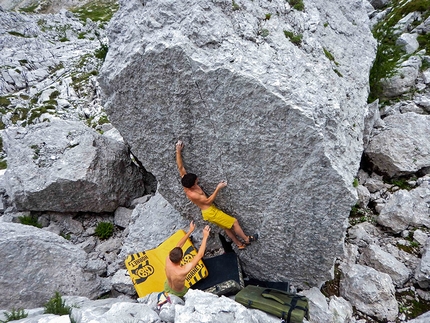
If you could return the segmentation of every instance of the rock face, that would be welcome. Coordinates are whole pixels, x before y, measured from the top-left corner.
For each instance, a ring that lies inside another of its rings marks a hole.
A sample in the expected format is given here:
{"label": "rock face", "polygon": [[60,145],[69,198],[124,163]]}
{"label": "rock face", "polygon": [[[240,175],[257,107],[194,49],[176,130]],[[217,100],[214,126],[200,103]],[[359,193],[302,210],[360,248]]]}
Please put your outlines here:
{"label": "rock face", "polygon": [[[186,144],[183,154],[186,170],[197,173],[203,186],[210,194],[221,179],[227,179],[230,185],[221,192],[216,201],[219,207],[237,217],[248,234],[259,231],[261,240],[240,254],[246,270],[250,275],[265,279],[317,284],[330,278],[329,272],[335,256],[341,254],[341,245],[351,205],[355,203],[356,194],[352,186],[353,177],[358,168],[362,149],[363,120],[367,106],[368,72],[375,53],[375,43],[367,26],[367,16],[360,0],[346,6],[342,1],[314,1],[306,3],[306,11],[292,10],[286,1],[236,1],[234,7],[230,1],[121,1],[121,8],[111,22],[109,31],[110,48],[101,72],[100,82],[110,120],[121,133],[145,168],[156,176],[161,193],[183,216],[201,218],[199,210],[185,200],[175,165],[174,142],[181,138]],[[288,32],[303,38],[295,44],[288,38]]]}
{"label": "rock face", "polygon": [[394,321],[398,313],[398,305],[394,293],[395,289],[389,274],[381,273],[370,267],[355,264],[348,267],[343,267],[344,276],[340,282],[340,292],[348,301],[360,311],[369,315],[373,316],[382,321],[385,320]]}
{"label": "rock face", "polygon": [[145,189],[143,180],[144,176],[136,165],[131,162],[128,149],[124,144],[99,134],[81,123],[72,121],[53,120],[52,122],[39,124],[25,128],[17,127],[12,127],[3,132],[3,142],[8,155],[8,168],[5,174],[6,190],[15,206],[18,210],[72,212],[112,212],[119,206],[127,204],[132,199],[143,195]]}
{"label": "rock face", "polygon": [[428,135],[430,131],[430,116],[417,114],[412,112],[392,115],[383,119],[385,124],[381,131],[375,134],[366,149],[365,154],[376,170],[391,177],[411,174],[421,170],[424,171],[430,169],[430,143],[428,139]]}
{"label": "rock face", "polygon": [[404,190],[400,190],[394,193],[391,198],[386,204],[377,218],[378,223],[389,228],[395,232],[398,233],[410,227],[415,228],[422,226],[430,227],[429,211],[430,199],[430,186],[428,181],[424,181],[422,185],[409,191]]}
{"label": "rock face", "polygon": [[27,225],[0,222],[0,268],[0,287],[2,294],[0,301],[0,308],[7,308],[13,304],[18,308],[41,306],[47,302],[57,291],[64,295],[80,295],[92,298],[100,295],[102,291],[100,278],[83,270],[86,264],[86,253],[58,235]]}

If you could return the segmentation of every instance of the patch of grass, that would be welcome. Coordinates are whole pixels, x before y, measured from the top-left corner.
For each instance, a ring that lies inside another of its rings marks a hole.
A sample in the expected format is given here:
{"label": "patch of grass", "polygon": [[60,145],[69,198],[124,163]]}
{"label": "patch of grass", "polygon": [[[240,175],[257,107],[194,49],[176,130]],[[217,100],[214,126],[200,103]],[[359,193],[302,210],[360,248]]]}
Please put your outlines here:
{"label": "patch of grass", "polygon": [[[52,112],[56,111],[55,110],[55,106],[51,105],[44,105],[31,110],[29,114],[30,114],[27,121],[28,121],[28,124],[32,124],[36,118],[40,117],[42,114],[51,112],[48,110],[53,110]],[[56,103],[56,102],[54,99],[53,101]],[[38,158],[33,158],[36,159]]]}
{"label": "patch of grass", "polygon": [[101,239],[106,239],[110,238],[113,234],[114,229],[114,225],[112,223],[108,222],[99,222],[95,230],[95,235]]}
{"label": "patch of grass", "polygon": [[18,217],[19,222],[24,225],[28,225],[33,226],[38,228],[42,228],[42,225],[38,222],[38,218],[36,216],[32,215],[28,216],[22,216]]}
{"label": "patch of grass", "polygon": [[44,305],[44,314],[66,315],[70,315],[71,311],[71,307],[65,305],[65,301],[63,300],[62,299],[61,294],[57,291],[56,291],[54,296]]}
{"label": "patch of grass", "polygon": [[0,169],[7,169],[7,161],[5,159],[1,158],[0,161]]}
{"label": "patch of grass", "polygon": [[79,33],[77,38],[80,39],[85,39],[86,32],[85,34],[85,32],[81,32]]}
{"label": "patch of grass", "polygon": [[386,180],[383,181],[386,182],[386,183],[394,185],[400,188],[401,189],[406,190],[410,191],[409,190],[413,189],[413,185],[412,187],[409,183],[409,181],[417,179],[414,177],[411,178],[397,178]]}
{"label": "patch of grass", "polygon": [[267,13],[266,15],[265,13],[265,20],[270,20],[271,16],[271,13]]}
{"label": "patch of grass", "polygon": [[19,121],[22,121],[27,119],[28,111],[28,109],[23,107],[17,107],[12,113],[11,119],[10,119],[13,124],[15,124]]}
{"label": "patch of grass", "polygon": [[58,40],[61,42],[66,42],[70,40],[65,36],[62,37]]}
{"label": "patch of grass", "polygon": [[110,123],[110,122],[107,116],[105,115],[104,115],[100,117],[98,121],[98,124],[101,125]]}
{"label": "patch of grass", "polygon": [[353,187],[355,187],[355,188],[359,186],[359,182],[357,178],[354,178],[353,183]]}
{"label": "patch of grass", "polygon": [[399,310],[406,315],[405,319],[408,321],[415,318],[420,315],[429,311],[430,311],[430,302],[423,299],[416,294],[411,290],[406,290],[408,291],[396,292],[396,298],[399,305]]}
{"label": "patch of grass", "polygon": [[302,37],[304,37],[300,34],[296,34],[290,31],[285,30],[283,31],[285,36],[285,37],[289,39],[294,45],[299,46],[301,45]]}
{"label": "patch of grass", "polygon": [[240,9],[240,6],[233,0],[232,1],[232,10],[235,11]]}
{"label": "patch of grass", "polygon": [[38,2],[35,2],[34,4],[27,7],[21,8],[19,10],[20,12],[27,13],[35,13],[37,8],[38,8],[39,5]]}
{"label": "patch of grass", "polygon": [[423,60],[422,62],[421,71],[424,71],[430,68],[430,61],[426,60]]}
{"label": "patch of grass", "polygon": [[331,53],[330,51],[325,48],[323,48],[324,53],[327,58],[331,61],[335,62],[335,58],[334,57]]}
{"label": "patch of grass", "polygon": [[264,38],[268,37],[270,33],[268,29],[262,29],[259,31],[259,35],[263,37]]}
{"label": "patch of grass", "polygon": [[32,38],[29,36],[27,36],[21,33],[14,31],[8,31],[9,34],[14,36],[26,38]]}
{"label": "patch of grass", "polygon": [[60,233],[60,236],[67,240],[70,240],[71,239],[71,235],[70,234]]}
{"label": "patch of grass", "polygon": [[420,253],[419,246],[419,244],[415,242],[416,243],[412,243],[415,241],[408,241],[408,242],[407,246],[406,244],[397,243],[397,248],[406,252],[410,254],[414,255],[418,257]]}
{"label": "patch of grass", "polygon": [[27,317],[28,315],[29,314],[25,312],[24,309],[17,309],[13,308],[11,312],[3,312],[4,316],[5,316],[6,320],[0,320],[0,323],[4,323],[8,322],[22,319]]}
{"label": "patch of grass", "polygon": [[10,97],[4,96],[0,96],[0,107],[6,107],[10,105],[11,103],[10,99],[8,98]]}
{"label": "patch of grass", "polygon": [[49,97],[51,100],[54,100],[59,97],[60,93],[58,90],[56,90],[52,92],[51,93]]}
{"label": "patch of grass", "polygon": [[101,59],[104,63],[108,50],[108,46],[104,44],[101,44],[101,47],[95,51],[95,52],[94,56],[99,59]]}
{"label": "patch of grass", "polygon": [[376,221],[375,220],[372,215],[373,215],[371,211],[370,210],[366,208],[362,208],[357,204],[351,208],[349,219],[349,224],[352,226],[364,222],[368,222],[373,223]]}
{"label": "patch of grass", "polygon": [[305,7],[303,1],[304,0],[287,0],[287,1],[290,5],[290,6],[296,10],[300,11],[304,11]]}
{"label": "patch of grass", "polygon": [[92,1],[80,7],[70,9],[70,11],[74,13],[79,19],[85,23],[87,19],[89,19],[96,22],[100,22],[105,23],[111,20],[114,13],[119,9],[119,5],[117,1]]}
{"label": "patch of grass", "polygon": [[335,69],[332,70],[340,77],[344,77],[343,76],[339,70]]}
{"label": "patch of grass", "polygon": [[[50,74],[52,74],[64,68],[64,65],[61,61],[60,63],[52,67],[48,67],[48,70]],[[40,97],[40,94],[39,95]]]}
{"label": "patch of grass", "polygon": [[419,44],[419,48],[421,49],[425,49],[426,51],[426,53],[430,53],[430,33],[428,33],[426,34],[418,35],[417,40]]}

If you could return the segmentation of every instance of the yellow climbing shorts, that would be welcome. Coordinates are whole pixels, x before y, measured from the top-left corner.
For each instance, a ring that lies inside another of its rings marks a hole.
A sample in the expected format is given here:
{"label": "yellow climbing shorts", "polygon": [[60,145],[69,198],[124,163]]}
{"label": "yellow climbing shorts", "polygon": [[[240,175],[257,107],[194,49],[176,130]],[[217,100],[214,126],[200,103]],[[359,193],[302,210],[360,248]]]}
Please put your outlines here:
{"label": "yellow climbing shorts", "polygon": [[208,209],[202,210],[202,215],[204,220],[208,221],[217,225],[223,229],[231,229],[233,225],[236,220],[235,218],[223,212],[213,205],[211,205]]}
{"label": "yellow climbing shorts", "polygon": [[172,289],[169,285],[167,279],[164,284],[164,291],[171,295],[174,295],[182,298],[188,291],[188,288],[184,286],[184,289],[180,292],[178,292]]}

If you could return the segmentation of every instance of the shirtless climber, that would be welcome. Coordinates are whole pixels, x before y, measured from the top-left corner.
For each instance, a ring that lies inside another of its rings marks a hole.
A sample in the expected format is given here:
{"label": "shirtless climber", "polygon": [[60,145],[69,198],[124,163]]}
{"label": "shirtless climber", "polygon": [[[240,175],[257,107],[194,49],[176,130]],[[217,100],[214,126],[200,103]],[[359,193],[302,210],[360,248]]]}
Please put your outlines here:
{"label": "shirtless climber", "polygon": [[165,271],[167,279],[164,285],[164,291],[182,298],[187,293],[188,289],[185,285],[186,276],[197,264],[204,254],[208,237],[210,232],[210,228],[207,224],[203,230],[203,240],[196,256],[193,257],[191,261],[181,267],[181,261],[183,257],[183,253],[182,248],[186,241],[194,230],[196,225],[191,221],[189,229],[187,233],[170,252],[168,257],[166,259]]}
{"label": "shirtless climber", "polygon": [[[198,177],[192,173],[187,173],[183,165],[181,153],[184,146],[183,141],[178,141],[176,144],[176,161],[184,191],[189,200],[190,200],[200,208],[202,213],[203,219],[215,224],[224,229],[227,235],[237,246],[241,250],[243,249],[252,242],[258,240],[258,235],[250,236],[245,235],[237,219],[223,212],[213,205],[213,203],[219,191],[228,185],[226,181],[221,181],[217,186],[214,192],[208,198],[206,195],[198,184]],[[240,237],[245,243],[240,242],[236,235]]]}

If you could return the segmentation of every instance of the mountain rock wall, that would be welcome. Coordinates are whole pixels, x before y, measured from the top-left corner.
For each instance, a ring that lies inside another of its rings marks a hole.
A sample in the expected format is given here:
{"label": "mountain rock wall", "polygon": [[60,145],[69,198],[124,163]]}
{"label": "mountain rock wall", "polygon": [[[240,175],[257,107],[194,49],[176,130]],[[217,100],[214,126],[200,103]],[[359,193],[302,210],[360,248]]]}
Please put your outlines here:
{"label": "mountain rock wall", "polygon": [[159,192],[186,218],[201,219],[199,209],[186,201],[175,164],[174,145],[179,138],[185,142],[183,157],[187,171],[197,173],[203,188],[210,194],[220,180],[227,179],[229,184],[215,200],[218,207],[238,218],[248,235],[259,231],[260,241],[239,254],[245,270],[250,276],[272,280],[288,280],[299,285],[317,285],[331,277],[330,273],[335,257],[340,255],[350,209],[357,199],[352,183],[358,169],[363,147],[364,118],[367,112],[368,73],[374,58],[376,44],[367,25],[366,9],[362,1],[305,1],[303,11],[295,10],[285,1],[154,1],[123,1],[108,30],[110,46],[99,80],[110,121],[118,129],[146,170],[154,174],[159,183]]}

